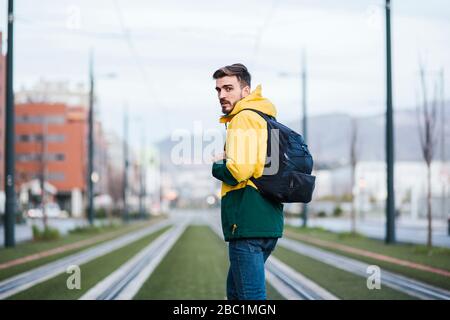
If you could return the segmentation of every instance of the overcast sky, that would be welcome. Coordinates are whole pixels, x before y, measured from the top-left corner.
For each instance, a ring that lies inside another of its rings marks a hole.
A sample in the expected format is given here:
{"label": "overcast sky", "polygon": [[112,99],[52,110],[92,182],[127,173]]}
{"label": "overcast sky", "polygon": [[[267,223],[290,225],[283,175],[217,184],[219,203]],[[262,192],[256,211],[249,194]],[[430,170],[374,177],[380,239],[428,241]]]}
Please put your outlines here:
{"label": "overcast sky", "polygon": [[[132,136],[136,136],[139,127],[145,126],[148,140],[156,140],[168,135],[176,128],[192,130],[194,121],[201,121],[203,128],[222,128],[218,123],[220,111],[211,75],[218,67],[237,62],[245,63],[252,74],[254,87],[260,83],[264,94],[276,104],[279,114],[278,119],[287,122],[300,117],[300,84],[299,77],[302,49],[306,52],[308,75],[308,106],[311,114],[342,112],[358,115],[380,114],[385,110],[385,88],[384,1],[378,0],[232,0],[224,1],[202,0],[166,0],[160,1],[138,0],[89,0],[84,1],[48,0],[16,0],[15,55],[15,88],[32,85],[40,79],[87,83],[89,47],[94,49],[99,114],[106,127],[121,134],[123,104],[129,105],[132,121]],[[431,72],[444,68],[450,80],[450,2],[446,0],[393,0],[392,14],[394,86],[394,104],[396,109],[413,107],[416,99],[418,63],[420,57]],[[1,29],[5,30],[6,0],[0,0]],[[100,76],[112,72],[117,74],[116,79],[105,79]],[[450,93],[449,80],[445,92]],[[291,76],[279,76],[284,72]]]}

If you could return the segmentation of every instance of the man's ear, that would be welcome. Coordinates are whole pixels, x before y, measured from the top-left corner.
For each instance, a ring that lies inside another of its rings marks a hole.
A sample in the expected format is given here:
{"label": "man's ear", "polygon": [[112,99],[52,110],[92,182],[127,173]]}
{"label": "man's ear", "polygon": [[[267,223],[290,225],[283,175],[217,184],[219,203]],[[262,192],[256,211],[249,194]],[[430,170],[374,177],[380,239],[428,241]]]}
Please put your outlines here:
{"label": "man's ear", "polygon": [[249,87],[248,85],[244,87],[242,92],[244,97],[249,95],[251,90],[250,85]]}

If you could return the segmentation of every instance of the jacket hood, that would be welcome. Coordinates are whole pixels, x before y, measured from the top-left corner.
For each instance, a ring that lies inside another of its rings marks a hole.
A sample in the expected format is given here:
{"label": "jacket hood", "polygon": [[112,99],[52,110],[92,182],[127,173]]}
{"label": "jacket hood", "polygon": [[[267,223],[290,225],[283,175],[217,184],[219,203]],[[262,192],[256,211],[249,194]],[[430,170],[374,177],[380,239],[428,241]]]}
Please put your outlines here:
{"label": "jacket hood", "polygon": [[225,123],[230,122],[234,115],[235,115],[239,112],[245,109],[254,109],[262,112],[270,116],[276,117],[276,109],[274,105],[268,99],[263,97],[261,91],[262,91],[261,86],[262,85],[258,85],[255,90],[250,93],[249,95],[242,99],[238,102],[230,113],[226,115],[220,116],[220,123]]}

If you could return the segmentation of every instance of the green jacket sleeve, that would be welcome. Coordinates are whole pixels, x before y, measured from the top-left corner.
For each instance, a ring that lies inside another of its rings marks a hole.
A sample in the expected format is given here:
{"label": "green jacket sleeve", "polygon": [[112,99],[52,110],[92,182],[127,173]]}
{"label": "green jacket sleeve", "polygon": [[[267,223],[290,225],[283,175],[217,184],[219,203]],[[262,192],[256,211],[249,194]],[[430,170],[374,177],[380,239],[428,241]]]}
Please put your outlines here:
{"label": "green jacket sleeve", "polygon": [[229,185],[234,186],[238,184],[238,182],[232,175],[228,169],[224,160],[221,160],[214,162],[212,168],[212,175],[219,180]]}

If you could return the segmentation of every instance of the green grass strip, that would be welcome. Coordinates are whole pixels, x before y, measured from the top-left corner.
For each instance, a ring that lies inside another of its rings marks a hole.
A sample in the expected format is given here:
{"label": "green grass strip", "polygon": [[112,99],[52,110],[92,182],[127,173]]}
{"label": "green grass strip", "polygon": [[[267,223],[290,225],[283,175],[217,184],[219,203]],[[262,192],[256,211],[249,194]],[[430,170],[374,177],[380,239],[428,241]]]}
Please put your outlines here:
{"label": "green grass strip", "polygon": [[[151,276],[144,284],[134,299],[159,299],[163,300],[172,299],[213,299],[222,300],[226,299],[226,281],[229,264],[226,244],[207,226],[190,226],[180,238]],[[274,288],[268,286],[267,293],[269,299],[283,299]]]}
{"label": "green grass strip", "polygon": [[106,226],[96,229],[100,232],[88,232],[70,233],[58,239],[49,241],[36,241],[36,242],[32,240],[19,243],[14,247],[10,248],[0,248],[0,263],[3,263],[12,260],[24,257],[38,252],[45,251],[62,246],[87,239],[88,238],[110,232],[129,229],[132,225],[116,225]]}
{"label": "green grass strip", "polygon": [[[426,265],[449,270],[450,256],[449,251],[441,248],[433,250],[427,253],[421,246],[403,244],[387,245],[380,241],[363,237],[357,235],[343,234],[334,234],[330,232],[315,229],[311,230],[303,230],[296,228],[294,232],[323,240],[332,241],[332,242],[370,251],[381,254]],[[411,268],[389,262],[336,249],[309,243],[310,242],[295,239],[309,245],[313,245],[334,253],[374,265],[378,265],[381,268],[390,271],[439,287],[450,290],[450,278],[446,277],[442,275],[421,270]]]}
{"label": "green grass strip", "polygon": [[430,249],[424,245],[400,243],[386,245],[384,241],[366,237],[360,234],[353,235],[349,232],[337,233],[318,228],[303,228],[290,226],[286,226],[286,230],[293,231],[302,235],[315,237],[316,238],[354,247],[393,257],[450,271],[450,248],[434,247]]}
{"label": "green grass strip", "polygon": [[[143,228],[151,225],[161,220],[154,219],[149,223],[142,223],[130,225],[126,225],[118,227],[114,227],[114,232],[105,227],[105,235],[110,234],[111,236],[99,241],[88,245],[73,249],[67,251],[28,262],[0,270],[0,281],[21,273],[70,255],[117,238],[126,234]],[[39,252],[52,249],[60,246],[88,239],[91,237],[102,234],[103,232],[94,234],[87,232],[88,233],[76,234],[70,234],[56,241],[46,242],[30,242],[19,244],[14,248],[0,249],[0,257],[4,260],[3,262],[22,257]],[[8,256],[6,259],[3,255]]]}
{"label": "green grass strip", "polygon": [[170,228],[166,227],[151,234],[126,246],[100,257],[80,266],[81,274],[81,289],[68,290],[67,285],[67,280],[70,275],[65,272],[53,278],[34,286],[29,289],[12,296],[8,299],[47,299],[51,300],[74,299],[78,299],[92,287],[105,278],[143,249],[161,234]]}
{"label": "green grass strip", "polygon": [[278,246],[274,252],[274,256],[322,287],[341,299],[356,300],[364,299],[367,300],[371,299],[380,300],[384,299],[393,300],[415,299],[414,298],[401,292],[395,290],[383,285],[381,272],[381,289],[368,290],[366,283],[366,278],[355,275],[308,257]]}

